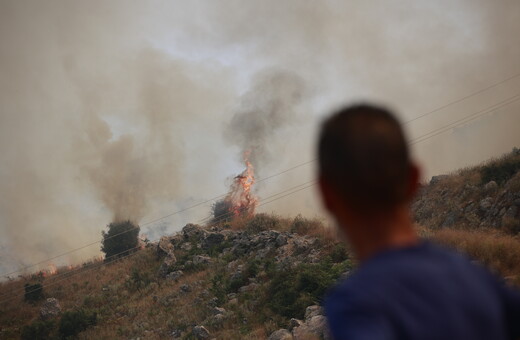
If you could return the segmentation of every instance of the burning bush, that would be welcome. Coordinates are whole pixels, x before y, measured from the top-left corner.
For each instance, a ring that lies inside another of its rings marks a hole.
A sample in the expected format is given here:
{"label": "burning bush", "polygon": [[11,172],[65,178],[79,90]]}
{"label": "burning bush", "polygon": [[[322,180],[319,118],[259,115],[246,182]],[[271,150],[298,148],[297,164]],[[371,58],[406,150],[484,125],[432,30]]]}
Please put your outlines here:
{"label": "burning bush", "polygon": [[248,158],[249,156],[249,152],[244,153],[244,160],[246,168],[240,175],[235,176],[229,192],[224,199],[217,201],[212,208],[213,217],[212,222],[217,223],[228,221],[236,217],[253,217],[258,201],[251,191],[252,187],[255,182],[254,169]]}
{"label": "burning bush", "polygon": [[234,217],[232,201],[231,203],[229,200],[223,199],[218,201],[212,206],[212,216],[213,214],[212,222],[216,224],[218,223],[230,221],[232,217]]}
{"label": "burning bush", "polygon": [[139,226],[127,220],[122,222],[113,222],[108,225],[108,232],[102,231],[103,240],[101,249],[105,254],[105,259],[107,260],[123,256],[136,250],[137,250],[139,243],[138,235],[140,230]]}

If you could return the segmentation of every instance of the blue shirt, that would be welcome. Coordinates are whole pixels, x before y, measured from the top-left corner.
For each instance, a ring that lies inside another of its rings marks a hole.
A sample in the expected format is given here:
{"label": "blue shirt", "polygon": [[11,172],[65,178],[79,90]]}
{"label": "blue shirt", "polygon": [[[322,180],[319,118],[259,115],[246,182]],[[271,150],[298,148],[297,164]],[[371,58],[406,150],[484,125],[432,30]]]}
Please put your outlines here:
{"label": "blue shirt", "polygon": [[466,257],[425,242],[417,246],[384,251],[363,263],[355,272],[331,291],[325,299],[325,309],[333,339],[341,340],[375,340],[390,339],[437,340],[442,339],[495,340],[520,338],[520,293],[505,286],[483,267],[471,263]]}

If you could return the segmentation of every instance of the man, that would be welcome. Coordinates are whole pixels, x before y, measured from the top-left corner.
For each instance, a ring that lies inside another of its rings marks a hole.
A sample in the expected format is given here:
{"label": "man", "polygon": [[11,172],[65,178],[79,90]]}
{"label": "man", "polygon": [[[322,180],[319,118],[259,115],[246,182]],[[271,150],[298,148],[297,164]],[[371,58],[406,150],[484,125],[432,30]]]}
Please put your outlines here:
{"label": "man", "polygon": [[319,181],[324,205],[334,217],[350,244],[359,261],[359,268],[330,292],[325,301],[325,308],[333,338],[338,340],[361,339],[371,340],[388,339],[451,339],[520,339],[520,294],[506,287],[485,269],[472,263],[462,256],[435,246],[418,238],[410,216],[409,205],[418,188],[419,170],[410,159],[407,143],[397,120],[385,109],[368,105],[359,105],[341,110],[324,122],[319,139]]}

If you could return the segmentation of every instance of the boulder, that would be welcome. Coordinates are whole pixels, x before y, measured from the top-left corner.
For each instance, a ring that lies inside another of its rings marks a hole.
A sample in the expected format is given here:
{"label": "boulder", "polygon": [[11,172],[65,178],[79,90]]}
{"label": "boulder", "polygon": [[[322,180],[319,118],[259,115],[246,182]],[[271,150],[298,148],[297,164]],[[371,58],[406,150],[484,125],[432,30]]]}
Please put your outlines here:
{"label": "boulder", "polygon": [[184,284],[180,286],[180,288],[181,292],[182,292],[186,293],[191,292],[191,288],[190,285],[186,284]]}
{"label": "boulder", "polygon": [[515,218],[517,214],[518,210],[517,206],[515,206],[513,205],[508,208],[505,214],[506,217]]}
{"label": "boulder", "polygon": [[492,206],[494,201],[492,197],[486,197],[480,201],[479,206],[482,211],[488,211]]}
{"label": "boulder", "polygon": [[197,325],[199,326],[195,326],[192,331],[193,336],[197,339],[209,339],[210,337],[210,332],[203,326]]}
{"label": "boulder", "polygon": [[194,237],[201,237],[205,233],[204,229],[200,226],[193,224],[190,223],[185,226],[182,230],[183,237],[186,239],[190,239]]}
{"label": "boulder", "polygon": [[496,191],[494,190],[498,189],[498,185],[495,181],[491,181],[487,183],[484,187],[485,190],[488,191]]}
{"label": "boulder", "polygon": [[293,318],[291,318],[289,323],[290,329],[291,330],[302,325],[303,323],[303,321]]}
{"label": "boulder", "polygon": [[253,292],[254,291],[258,289],[259,285],[256,283],[250,283],[249,285],[243,286],[239,288],[239,293]]}
{"label": "boulder", "polygon": [[306,322],[312,318],[313,317],[319,315],[323,315],[323,309],[321,306],[317,305],[313,305],[306,308],[304,319]]}
{"label": "boulder", "polygon": [[301,326],[293,328],[292,333],[294,339],[298,340],[318,338],[323,339],[330,339],[329,331],[328,331],[326,319],[323,315],[316,315],[311,318],[303,324]]}
{"label": "boulder", "polygon": [[226,313],[226,310],[224,308],[218,307],[214,307],[211,311],[211,312],[213,315],[224,314]]}
{"label": "boulder", "polygon": [[209,256],[201,255],[195,255],[192,260],[194,265],[201,265],[208,264],[211,262],[211,258]]}
{"label": "boulder", "polygon": [[206,234],[203,240],[202,244],[202,248],[204,249],[208,249],[212,248],[221,244],[225,241],[225,237],[223,234],[215,232],[211,232]]}
{"label": "boulder", "polygon": [[275,242],[276,246],[279,247],[286,245],[288,241],[287,240],[287,236],[281,234],[276,237]]}
{"label": "boulder", "polygon": [[172,280],[175,281],[179,279],[180,277],[184,275],[185,274],[181,271],[179,270],[170,273],[166,275],[166,279]]}
{"label": "boulder", "polygon": [[158,272],[158,276],[164,278],[169,274],[173,266],[176,262],[177,261],[175,256],[173,252],[171,252],[164,258],[163,262],[159,268]]}
{"label": "boulder", "polygon": [[269,340],[292,340],[293,338],[292,334],[286,329],[279,329],[271,334],[268,339]]}
{"label": "boulder", "polygon": [[166,256],[171,253],[173,253],[174,247],[169,238],[165,236],[164,236],[162,237],[161,237],[157,245],[157,249],[156,250],[158,255],[161,256]]}
{"label": "boulder", "polygon": [[429,184],[432,185],[434,185],[449,177],[448,175],[440,175],[436,176],[433,176],[431,179]]}
{"label": "boulder", "polygon": [[40,316],[42,320],[46,320],[51,319],[58,316],[61,312],[61,307],[58,300],[55,298],[48,298],[42,305],[40,309]]}

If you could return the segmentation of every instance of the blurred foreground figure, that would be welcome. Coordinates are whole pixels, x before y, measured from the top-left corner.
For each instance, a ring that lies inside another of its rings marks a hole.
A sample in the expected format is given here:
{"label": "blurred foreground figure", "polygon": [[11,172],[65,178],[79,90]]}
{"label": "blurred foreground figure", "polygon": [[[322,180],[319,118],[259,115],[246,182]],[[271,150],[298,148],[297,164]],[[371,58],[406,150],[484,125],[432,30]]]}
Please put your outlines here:
{"label": "blurred foreground figure", "polygon": [[472,339],[520,339],[520,293],[508,288],[484,268],[473,264],[464,257],[419,239],[414,229],[409,210],[410,203],[418,188],[419,171],[410,159],[407,143],[397,120],[385,109],[364,105],[344,109],[336,113],[323,124],[319,141],[319,180],[324,205],[334,217],[360,262],[359,268],[330,292],[324,304],[333,337],[339,340],[362,339],[370,340],[389,339],[436,339]]}

